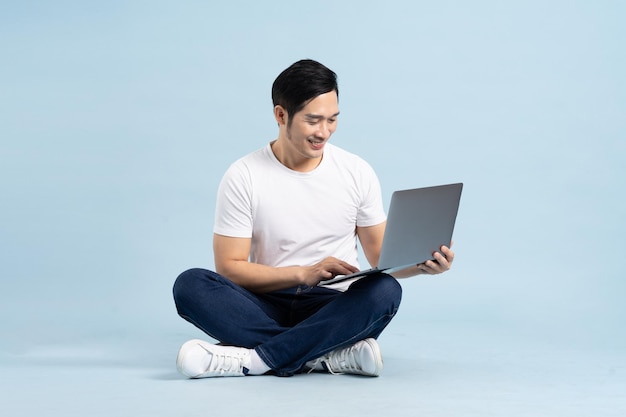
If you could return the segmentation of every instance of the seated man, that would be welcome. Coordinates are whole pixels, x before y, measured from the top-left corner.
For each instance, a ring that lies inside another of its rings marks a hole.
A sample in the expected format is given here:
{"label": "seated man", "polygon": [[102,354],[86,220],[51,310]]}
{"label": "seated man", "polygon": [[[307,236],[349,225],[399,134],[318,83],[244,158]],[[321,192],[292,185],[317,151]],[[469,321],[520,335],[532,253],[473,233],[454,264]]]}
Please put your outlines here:
{"label": "seated man", "polygon": [[[383,369],[382,355],[376,340],[397,312],[401,298],[401,287],[395,278],[385,273],[342,283],[324,284],[333,277],[358,271],[357,237],[370,265],[377,265],[386,222],[379,182],[372,168],[359,157],[328,143],[336,127],[339,113],[337,75],[317,61],[303,60],[293,64],[278,76],[272,87],[275,120],[278,124],[278,139],[233,163],[222,178],[217,197],[213,244],[216,272],[193,268],[181,274],[174,285],[174,297],[179,315],[221,343],[213,344],[199,340],[187,341],[180,349],[177,360],[178,371],[191,378],[272,374],[284,376],[311,370],[377,376]],[[443,246],[434,259],[393,275],[398,276],[442,273],[450,268],[455,253]]]}

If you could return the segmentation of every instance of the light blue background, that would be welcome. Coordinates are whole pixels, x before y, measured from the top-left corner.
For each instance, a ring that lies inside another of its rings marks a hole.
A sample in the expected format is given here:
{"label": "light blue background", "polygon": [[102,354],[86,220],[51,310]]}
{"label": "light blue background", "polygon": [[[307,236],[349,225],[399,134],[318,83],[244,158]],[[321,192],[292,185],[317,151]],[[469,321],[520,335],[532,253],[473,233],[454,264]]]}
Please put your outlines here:
{"label": "light blue background", "polygon": [[[312,2],[208,1],[14,2],[0,6],[0,291],[2,383],[11,389],[6,408],[14,415],[52,409],[66,416],[77,410],[64,408],[62,394],[45,388],[80,378],[82,367],[117,364],[120,369],[133,369],[133,363],[168,376],[179,344],[201,334],[176,316],[170,288],[178,272],[193,266],[212,267],[211,236],[216,186],[230,162],[276,138],[269,87],[280,71],[300,58],[316,58],[339,74],[341,119],[332,142],[364,157],[378,171],[386,201],[394,190],[463,180],[465,187],[455,235],[456,265],[446,276],[406,280],[403,308],[381,343],[391,353],[389,378],[422,384],[431,399],[410,409],[447,415],[538,414],[550,403],[556,415],[623,412],[625,405],[618,392],[625,387],[626,318],[624,253],[626,164],[626,3],[619,1],[438,1],[323,1]],[[564,381],[587,381],[578,390],[564,389],[544,399],[534,383],[551,363]],[[486,362],[499,364],[501,373],[455,375],[455,367],[437,367],[430,359],[458,358],[458,364],[484,364],[475,356],[488,351]],[[53,376],[41,386],[46,399],[25,412],[19,402],[32,387],[26,378],[42,366]],[[523,377],[529,388],[506,391],[500,380],[515,363],[533,364]],[[501,388],[497,402],[471,402],[473,392],[492,382]],[[190,390],[173,374],[159,380],[165,392]],[[414,363],[427,365],[442,386],[423,381]],[[349,383],[314,375],[306,387]],[[557,408],[582,395],[597,399],[571,409]],[[100,379],[98,393],[113,389],[101,381],[116,381],[111,375]],[[128,415],[145,403],[126,399]],[[145,393],[151,389],[137,377],[133,388]],[[125,411],[97,408],[104,416]],[[444,393],[456,388],[457,403]]]}

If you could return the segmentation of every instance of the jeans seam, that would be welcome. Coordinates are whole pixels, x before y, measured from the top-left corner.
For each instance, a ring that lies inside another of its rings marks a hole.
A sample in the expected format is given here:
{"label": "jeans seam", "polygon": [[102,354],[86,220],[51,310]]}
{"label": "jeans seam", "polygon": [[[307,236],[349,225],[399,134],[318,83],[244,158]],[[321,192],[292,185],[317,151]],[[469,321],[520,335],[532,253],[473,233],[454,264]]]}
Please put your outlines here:
{"label": "jeans seam", "polygon": [[[335,345],[324,353],[320,354],[319,357],[323,356],[328,353],[333,351],[343,346],[350,346],[362,340],[364,340],[362,334],[367,334],[369,330],[376,326],[382,320],[391,321],[398,311],[398,307],[390,314],[385,314],[381,316],[364,329],[346,341]],[[278,369],[274,363],[270,360],[262,349],[262,345],[254,349],[268,366],[282,376],[291,375],[299,370],[304,364],[297,367]]]}
{"label": "jeans seam", "polygon": [[198,323],[185,314],[180,314],[179,312],[179,316],[192,324],[201,330],[209,336],[219,342],[221,342],[219,339],[214,336],[202,326]]}
{"label": "jeans seam", "polygon": [[391,321],[397,312],[397,308],[393,313],[389,314],[385,314],[380,317],[369,325],[369,326],[358,333],[354,336],[342,343],[337,344],[330,349],[327,353],[335,350],[343,346],[347,346],[352,345],[362,340],[363,340],[364,334],[366,334],[382,320],[386,319],[387,322]]}

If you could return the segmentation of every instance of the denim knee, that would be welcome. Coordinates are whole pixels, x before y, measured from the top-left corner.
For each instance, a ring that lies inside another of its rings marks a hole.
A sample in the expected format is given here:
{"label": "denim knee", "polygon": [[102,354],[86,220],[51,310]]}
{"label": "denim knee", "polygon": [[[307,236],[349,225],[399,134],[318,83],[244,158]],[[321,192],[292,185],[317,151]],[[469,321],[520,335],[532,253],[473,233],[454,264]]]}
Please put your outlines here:
{"label": "denim knee", "polygon": [[179,315],[181,312],[181,308],[195,298],[193,294],[197,294],[198,289],[198,285],[201,281],[201,277],[205,274],[205,270],[198,268],[194,268],[183,272],[178,276],[173,285],[173,296]]}
{"label": "denim knee", "polygon": [[402,288],[399,282],[393,277],[387,274],[380,274],[360,280],[354,283],[353,286],[357,288],[361,287],[365,288],[368,298],[368,305],[377,305],[384,309],[389,308],[389,311],[392,315],[396,313],[399,307],[402,297]]}

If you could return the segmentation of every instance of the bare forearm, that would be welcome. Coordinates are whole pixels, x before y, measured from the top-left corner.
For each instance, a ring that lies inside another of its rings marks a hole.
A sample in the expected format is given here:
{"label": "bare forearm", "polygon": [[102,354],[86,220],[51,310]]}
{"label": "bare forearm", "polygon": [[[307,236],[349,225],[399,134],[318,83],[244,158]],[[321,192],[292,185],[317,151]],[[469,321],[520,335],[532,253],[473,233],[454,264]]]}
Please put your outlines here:
{"label": "bare forearm", "polygon": [[281,267],[277,268],[245,261],[230,261],[225,265],[217,266],[217,272],[231,280],[236,284],[253,292],[261,293],[274,291],[292,287],[302,284],[302,267],[297,266]]}
{"label": "bare forearm", "polygon": [[408,268],[393,272],[391,274],[394,278],[399,279],[412,277],[418,275],[426,273],[417,266],[419,265],[415,265]]}
{"label": "bare forearm", "polygon": [[357,268],[341,260],[331,257],[326,258],[313,265],[301,266],[274,267],[248,262],[251,243],[251,238],[237,238],[214,234],[214,256],[216,268],[216,272],[226,277],[236,284],[251,291],[259,293],[275,291],[300,285],[315,286],[321,281],[330,279],[338,275],[343,275],[356,272]]}
{"label": "bare forearm", "polygon": [[407,268],[390,274],[396,278],[406,278],[417,275],[424,274],[433,275],[443,273],[451,268],[454,257],[454,252],[449,248],[445,246],[440,247],[441,252],[435,252],[433,255],[434,259]]}

